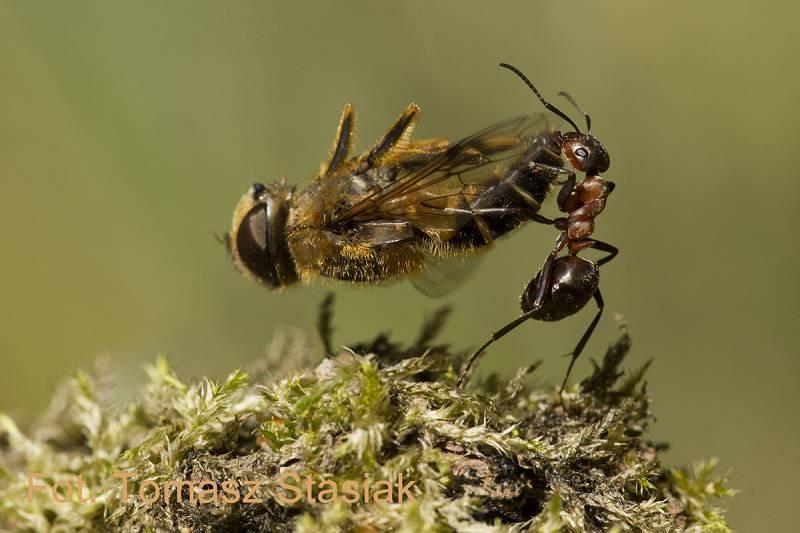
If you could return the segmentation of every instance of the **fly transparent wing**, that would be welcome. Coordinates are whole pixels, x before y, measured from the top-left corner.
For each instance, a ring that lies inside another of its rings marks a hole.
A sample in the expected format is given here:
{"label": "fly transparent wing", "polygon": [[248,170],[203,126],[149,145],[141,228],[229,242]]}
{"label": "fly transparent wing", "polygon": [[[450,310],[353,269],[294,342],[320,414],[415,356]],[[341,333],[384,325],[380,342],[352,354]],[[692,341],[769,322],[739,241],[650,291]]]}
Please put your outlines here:
{"label": "fly transparent wing", "polygon": [[474,275],[480,265],[482,256],[478,254],[472,254],[467,256],[457,256],[442,258],[430,256],[427,262],[425,271],[411,279],[411,282],[416,289],[427,296],[435,298],[441,297],[453,291]]}
{"label": "fly transparent wing", "polygon": [[408,219],[419,229],[443,227],[451,227],[463,219],[469,219],[468,203],[497,181],[506,169],[520,158],[536,135],[550,128],[546,114],[531,114],[517,117],[497,123],[452,144],[424,165],[401,173],[394,181],[382,188],[369,194],[333,219],[333,223],[343,224],[354,222],[378,220]]}

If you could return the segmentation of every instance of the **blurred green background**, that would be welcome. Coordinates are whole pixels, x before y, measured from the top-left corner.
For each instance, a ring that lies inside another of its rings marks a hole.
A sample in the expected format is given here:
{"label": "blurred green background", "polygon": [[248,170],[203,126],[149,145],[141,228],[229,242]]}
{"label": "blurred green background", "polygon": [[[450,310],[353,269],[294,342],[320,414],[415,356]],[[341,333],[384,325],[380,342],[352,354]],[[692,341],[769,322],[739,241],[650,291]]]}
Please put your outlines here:
{"label": "blurred green background", "polygon": [[[4,232],[0,286],[0,410],[31,421],[69,368],[90,366],[98,354],[109,353],[124,376],[141,380],[140,367],[167,351],[183,376],[220,375],[261,355],[276,331],[312,328],[324,285],[272,294],[237,275],[212,232],[226,232],[234,204],[252,181],[286,176],[300,184],[316,171],[330,144],[343,103],[352,102],[358,111],[360,148],[370,144],[411,100],[423,107],[419,136],[460,137],[500,119],[542,108],[518,80],[495,65],[501,60],[517,64],[549,95],[566,88],[593,114],[595,132],[613,154],[609,177],[618,184],[595,235],[622,248],[621,256],[603,270],[602,286],[609,311],[576,370],[576,379],[617,335],[612,315],[620,311],[628,320],[635,344],[631,365],[655,358],[648,380],[657,419],[653,436],[673,443],[666,461],[676,464],[716,455],[741,493],[730,502],[732,525],[742,531],[793,530],[793,487],[798,476],[798,352],[792,332],[798,319],[800,288],[795,214],[798,208],[797,136],[799,79],[796,3],[788,2],[528,2],[347,2],[283,5],[260,2],[0,2],[0,222]],[[493,329],[518,314],[517,295],[542,262],[556,235],[552,229],[533,225],[499,243],[470,282],[446,300],[457,309],[443,337],[462,347],[476,346]],[[383,329],[409,340],[423,316],[440,306],[405,283],[382,288],[337,287],[336,343],[347,344]],[[572,347],[594,312],[586,309],[576,318],[555,324],[532,323],[502,341],[480,367],[508,373],[538,357],[546,360],[538,379],[557,382],[568,360],[557,357]]]}

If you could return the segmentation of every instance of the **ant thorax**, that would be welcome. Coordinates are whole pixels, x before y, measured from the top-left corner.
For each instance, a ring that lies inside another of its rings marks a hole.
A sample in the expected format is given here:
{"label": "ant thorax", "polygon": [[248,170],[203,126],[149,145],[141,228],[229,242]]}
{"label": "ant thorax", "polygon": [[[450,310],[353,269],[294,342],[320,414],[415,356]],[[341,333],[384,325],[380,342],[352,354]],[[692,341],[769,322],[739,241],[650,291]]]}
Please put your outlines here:
{"label": "ant thorax", "polygon": [[567,236],[570,241],[584,239],[592,235],[594,228],[594,219],[604,210],[608,196],[614,188],[613,183],[609,182],[598,176],[586,176],[582,181],[575,185],[569,196],[563,204],[562,209],[567,215]]}

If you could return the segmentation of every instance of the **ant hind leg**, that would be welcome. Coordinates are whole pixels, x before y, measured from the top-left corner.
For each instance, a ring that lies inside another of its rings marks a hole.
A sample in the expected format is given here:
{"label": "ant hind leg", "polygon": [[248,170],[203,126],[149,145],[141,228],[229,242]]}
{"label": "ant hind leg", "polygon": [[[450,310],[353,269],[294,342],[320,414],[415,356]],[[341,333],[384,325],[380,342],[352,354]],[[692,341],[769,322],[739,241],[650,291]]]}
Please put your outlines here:
{"label": "ant hind leg", "polygon": [[521,324],[534,316],[540,309],[544,301],[546,294],[550,287],[555,256],[556,252],[552,252],[548,257],[539,275],[540,277],[536,292],[536,297],[529,309],[525,309],[523,314],[492,334],[490,338],[477,350],[470,357],[462,372],[456,387],[460,389],[469,376],[472,367],[482,353],[492,344],[513,330]]}
{"label": "ant hind leg", "polygon": [[468,377],[472,367],[480,355],[492,344],[507,334],[525,321],[529,319],[536,310],[532,310],[517,318],[492,334],[489,340],[488,340],[477,350],[470,357],[460,377],[456,387],[460,389]]}
{"label": "ant hind leg", "polygon": [[590,247],[598,250],[603,252],[607,252],[608,255],[600,259],[595,263],[600,266],[611,261],[617,256],[619,252],[618,248],[610,244],[605,242],[592,239],[593,243]]}
{"label": "ant hind leg", "polygon": [[598,311],[571,354],[571,360],[561,386],[559,393],[563,400],[563,393],[575,362],[582,352],[595,329],[603,313],[604,307],[604,302],[599,289],[595,291],[594,296],[595,301],[598,307]]}

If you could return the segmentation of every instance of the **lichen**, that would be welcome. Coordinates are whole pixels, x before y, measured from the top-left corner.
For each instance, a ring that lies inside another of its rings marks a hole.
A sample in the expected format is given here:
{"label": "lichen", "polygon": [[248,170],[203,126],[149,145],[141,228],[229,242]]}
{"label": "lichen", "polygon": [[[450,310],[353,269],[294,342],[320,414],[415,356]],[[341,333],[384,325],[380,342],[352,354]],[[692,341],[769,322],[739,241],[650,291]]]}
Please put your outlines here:
{"label": "lichen", "polygon": [[[219,383],[206,379],[191,384],[180,379],[162,356],[148,370],[149,378],[134,401],[120,405],[113,399],[106,370],[76,374],[57,391],[45,416],[26,433],[9,417],[0,415],[0,527],[20,531],[383,531],[728,531],[719,500],[733,493],[713,472],[713,460],[686,469],[663,467],[659,457],[666,444],[650,442],[645,434],[652,419],[643,377],[647,367],[625,374],[620,368],[631,342],[625,327],[590,376],[567,390],[561,399],[555,387],[531,388],[525,380],[539,366],[535,362],[507,380],[493,375],[461,391],[454,387],[465,355],[433,341],[446,316],[445,310],[427,320],[417,340],[405,348],[383,335],[338,351],[331,350],[330,299],[319,316],[324,350],[300,335],[274,343],[268,356],[247,373],[237,370]],[[310,480],[312,500],[321,499],[334,483],[338,492],[346,480],[394,480],[401,474],[412,496],[400,502],[395,490],[390,501],[299,501],[288,504],[278,478]],[[225,481],[244,495],[252,489],[251,502],[225,500]],[[127,479],[128,498],[121,498],[123,478]],[[49,490],[60,482],[56,495]]]}

